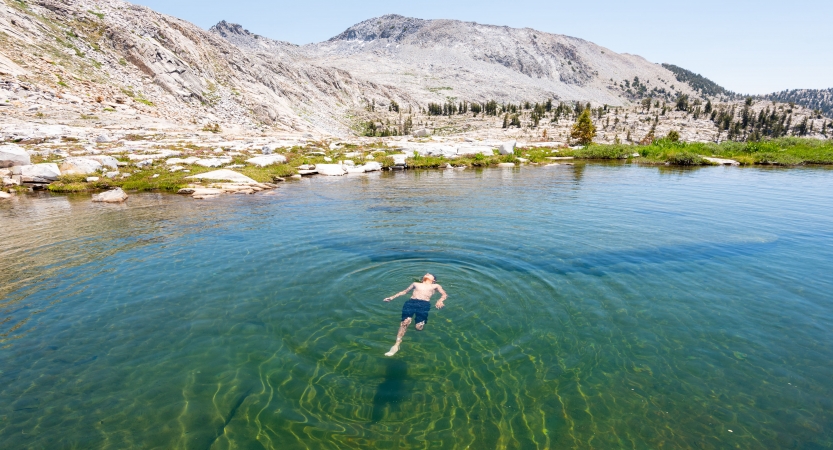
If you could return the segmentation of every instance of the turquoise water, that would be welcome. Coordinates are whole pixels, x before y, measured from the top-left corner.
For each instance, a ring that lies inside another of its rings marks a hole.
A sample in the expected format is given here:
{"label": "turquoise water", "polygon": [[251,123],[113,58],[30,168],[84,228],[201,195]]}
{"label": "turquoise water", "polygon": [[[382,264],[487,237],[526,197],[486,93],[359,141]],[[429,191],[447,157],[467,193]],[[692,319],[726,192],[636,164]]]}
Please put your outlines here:
{"label": "turquoise water", "polygon": [[[833,448],[833,172],[821,169],[766,170],[718,167],[687,171],[619,165],[392,173],[334,179],[318,177],[282,187],[271,194],[198,201],[171,195],[135,194],[126,205],[92,205],[87,196],[26,198],[0,204],[0,439],[3,448],[365,449],[442,448],[502,449],[627,448]],[[404,296],[389,304],[381,301],[429,270],[450,294],[444,310],[433,309],[424,332],[409,330],[399,355],[383,357],[394,341]]]}

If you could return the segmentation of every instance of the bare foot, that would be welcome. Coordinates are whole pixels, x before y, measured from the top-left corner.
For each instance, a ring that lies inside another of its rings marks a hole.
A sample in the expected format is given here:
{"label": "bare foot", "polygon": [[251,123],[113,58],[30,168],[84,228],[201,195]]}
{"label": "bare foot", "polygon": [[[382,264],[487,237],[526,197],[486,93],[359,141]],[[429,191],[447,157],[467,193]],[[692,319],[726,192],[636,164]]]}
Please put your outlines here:
{"label": "bare foot", "polygon": [[397,345],[393,345],[395,346],[392,346],[389,352],[385,353],[386,354],[384,355],[389,357],[394,355],[398,352],[399,348],[399,346]]}

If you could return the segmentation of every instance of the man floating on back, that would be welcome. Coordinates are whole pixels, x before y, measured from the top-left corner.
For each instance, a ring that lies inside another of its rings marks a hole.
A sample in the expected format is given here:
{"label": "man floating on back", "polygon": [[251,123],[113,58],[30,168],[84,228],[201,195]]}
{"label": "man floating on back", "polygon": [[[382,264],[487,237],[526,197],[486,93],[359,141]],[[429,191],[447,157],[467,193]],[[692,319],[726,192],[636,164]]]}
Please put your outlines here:
{"label": "man floating on back", "polygon": [[435,283],[436,280],[434,276],[429,273],[423,276],[422,282],[414,282],[406,289],[390,297],[384,299],[385,302],[389,302],[393,299],[403,295],[412,290],[414,291],[410,300],[406,301],[403,306],[401,322],[395,343],[385,355],[392,356],[398,352],[403,338],[408,328],[412,321],[413,316],[416,321],[416,329],[421,332],[427,322],[430,306],[430,299],[436,290],[441,294],[441,298],[436,302],[436,308],[440,309],[444,307],[444,302],[447,297],[446,293],[440,285]]}

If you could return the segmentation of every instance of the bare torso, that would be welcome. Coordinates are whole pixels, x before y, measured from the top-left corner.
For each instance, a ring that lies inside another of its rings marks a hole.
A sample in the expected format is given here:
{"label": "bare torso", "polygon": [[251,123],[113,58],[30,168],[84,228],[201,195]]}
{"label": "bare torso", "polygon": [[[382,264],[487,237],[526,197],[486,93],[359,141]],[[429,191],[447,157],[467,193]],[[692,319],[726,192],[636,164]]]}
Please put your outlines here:
{"label": "bare torso", "polygon": [[413,293],[411,299],[417,300],[430,301],[431,298],[435,291],[439,289],[442,293],[442,289],[440,285],[433,283],[416,282],[411,285],[413,288]]}

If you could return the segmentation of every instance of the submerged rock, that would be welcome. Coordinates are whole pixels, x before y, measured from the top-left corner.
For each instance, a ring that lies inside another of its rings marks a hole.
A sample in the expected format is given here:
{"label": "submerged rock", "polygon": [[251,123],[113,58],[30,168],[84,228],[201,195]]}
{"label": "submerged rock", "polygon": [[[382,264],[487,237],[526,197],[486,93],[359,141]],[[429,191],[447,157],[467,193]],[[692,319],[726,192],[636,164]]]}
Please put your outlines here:
{"label": "submerged rock", "polygon": [[92,200],[94,202],[119,203],[127,200],[128,196],[121,188],[115,188],[115,189],[98,194],[93,195]]}

